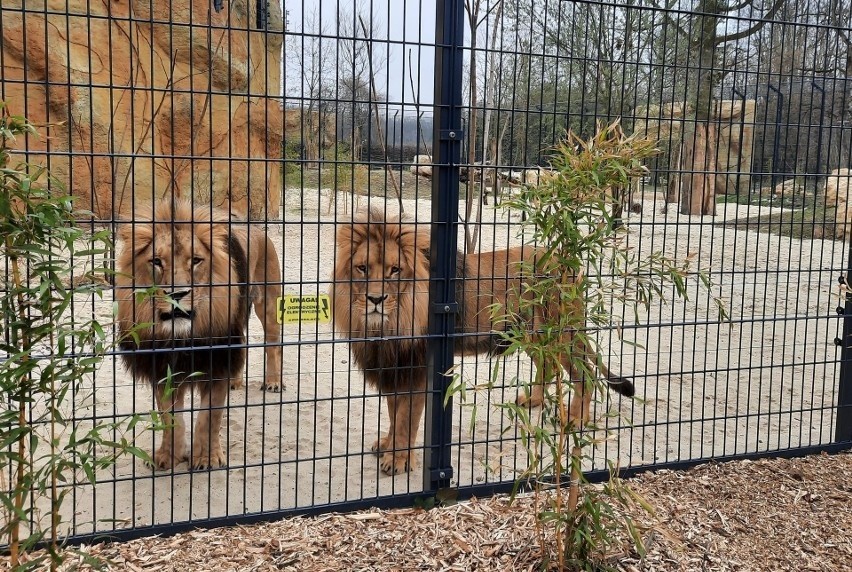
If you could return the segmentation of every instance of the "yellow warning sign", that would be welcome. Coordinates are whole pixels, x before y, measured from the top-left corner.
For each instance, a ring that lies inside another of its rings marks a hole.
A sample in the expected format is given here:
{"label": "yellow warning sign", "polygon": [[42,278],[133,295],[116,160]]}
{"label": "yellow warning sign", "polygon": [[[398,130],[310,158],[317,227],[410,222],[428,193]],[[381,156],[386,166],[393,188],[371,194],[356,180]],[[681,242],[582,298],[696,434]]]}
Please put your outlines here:
{"label": "yellow warning sign", "polygon": [[330,295],[324,294],[300,295],[287,294],[277,299],[277,315],[279,323],[317,322],[322,323],[330,323],[331,313]]}

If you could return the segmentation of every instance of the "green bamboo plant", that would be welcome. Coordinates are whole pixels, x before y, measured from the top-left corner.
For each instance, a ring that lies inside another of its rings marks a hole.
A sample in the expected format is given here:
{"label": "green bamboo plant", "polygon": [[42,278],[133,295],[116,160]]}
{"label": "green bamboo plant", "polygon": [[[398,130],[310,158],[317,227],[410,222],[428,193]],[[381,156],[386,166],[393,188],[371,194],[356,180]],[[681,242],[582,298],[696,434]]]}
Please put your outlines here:
{"label": "green bamboo plant", "polygon": [[[645,162],[659,152],[654,141],[625,136],[618,122],[599,126],[595,135],[586,141],[571,133],[556,149],[552,159],[552,175],[538,184],[521,187],[520,193],[504,202],[503,207],[522,214],[521,236],[541,249],[541,254],[521,271],[523,278],[518,295],[508,297],[512,302],[492,307],[493,318],[506,327],[501,333],[509,353],[520,351],[537,357],[537,363],[559,364],[564,356],[582,378],[583,389],[597,400],[607,392],[606,385],[590,368],[586,351],[578,351],[584,344],[593,350],[592,362],[602,363],[595,337],[604,331],[622,332],[618,308],[638,322],[642,309],[673,294],[686,299],[689,279],[698,279],[704,287],[712,287],[706,273],[692,271],[692,256],[678,261],[658,251],[644,257],[628,246],[626,229],[612,208],[625,200],[625,191],[647,172]],[[516,480],[516,490],[524,483],[548,483],[547,490],[534,486],[540,546],[546,566],[554,565],[560,570],[597,570],[605,566],[605,555],[625,530],[640,553],[644,551],[640,531],[624,509],[635,504],[653,509],[619,479],[611,461],[609,481],[601,487],[589,485],[583,475],[584,452],[606,437],[606,430],[593,422],[584,426],[569,417],[566,404],[575,388],[567,370],[547,366],[543,407],[531,410],[512,401],[499,405],[519,429],[529,464]],[[459,376],[455,376],[448,392],[465,400],[466,388]],[[492,389],[499,377],[500,360],[496,360],[490,381],[479,389]],[[515,379],[521,390],[531,392],[531,380]],[[721,316],[726,315],[722,301],[715,298]],[[544,316],[532,330],[533,316]],[[573,341],[562,334],[567,331],[575,332]]]}
{"label": "green bamboo plant", "polygon": [[0,248],[3,270],[0,297],[3,336],[0,340],[0,538],[0,549],[6,543],[12,570],[57,569],[63,560],[61,505],[74,485],[84,480],[94,484],[98,472],[112,465],[118,456],[127,453],[146,457],[125,436],[140,419],[136,417],[83,425],[72,421],[74,406],[92,386],[92,380],[105,355],[116,345],[110,338],[109,329],[93,318],[75,316],[73,301],[103,297],[107,269],[93,262],[108,251],[110,243],[109,231],[89,232],[77,223],[82,213],[74,210],[73,201],[43,167],[16,162],[12,146],[21,138],[38,136],[33,125],[24,118],[10,115],[0,100]]}

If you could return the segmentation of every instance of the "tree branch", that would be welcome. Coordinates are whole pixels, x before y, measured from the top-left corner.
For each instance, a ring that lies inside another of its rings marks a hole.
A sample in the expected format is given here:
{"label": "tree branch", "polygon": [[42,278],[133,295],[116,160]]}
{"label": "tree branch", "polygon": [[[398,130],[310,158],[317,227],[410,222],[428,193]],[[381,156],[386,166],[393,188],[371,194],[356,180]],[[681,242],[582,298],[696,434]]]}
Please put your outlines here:
{"label": "tree branch", "polygon": [[479,20],[476,24],[477,27],[485,21],[496,7],[502,4],[502,0],[499,0],[492,5]]}
{"label": "tree branch", "polygon": [[717,46],[723,43],[735,41],[749,36],[758,31],[771,21],[772,19],[784,4],[786,0],[776,0],[774,4],[762,19],[747,29],[731,34],[717,37],[714,42],[714,46]]}
{"label": "tree branch", "polygon": [[730,13],[733,12],[738,11],[751,5],[754,3],[754,0],[744,0],[739,4],[731,6],[727,6],[723,8],[724,12]]}
{"label": "tree branch", "polygon": [[671,17],[668,12],[671,8],[669,7],[660,6],[658,3],[652,0],[649,0],[649,5],[654,8],[662,12],[666,20],[672,25],[673,25],[676,31],[680,36],[684,38],[688,38],[689,36],[688,32],[682,28],[678,21]]}

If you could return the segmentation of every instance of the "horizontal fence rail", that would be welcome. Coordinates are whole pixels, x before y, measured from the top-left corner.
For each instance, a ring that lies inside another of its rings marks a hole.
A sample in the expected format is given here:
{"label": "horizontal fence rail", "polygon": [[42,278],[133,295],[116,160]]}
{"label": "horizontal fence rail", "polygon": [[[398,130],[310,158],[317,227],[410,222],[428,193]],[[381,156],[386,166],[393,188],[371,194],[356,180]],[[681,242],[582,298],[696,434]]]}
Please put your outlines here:
{"label": "horizontal fence rail", "polygon": [[[80,226],[115,241],[105,252],[52,253],[73,268],[65,287],[79,286],[87,270],[107,268],[101,295],[80,289],[63,315],[71,324],[101,324],[107,345],[95,373],[73,380],[60,408],[64,420],[55,437],[62,448],[96,428],[102,440],[89,453],[94,471],[71,470],[58,486],[63,493],[60,533],[73,541],[130,537],[370,506],[429,506],[456,488],[460,497],[510,491],[529,465],[529,440],[504,404],[513,404],[537,372],[526,354],[495,355],[495,331],[469,328],[470,301],[490,296],[507,269],[460,262],[529,242],[529,221],[505,204],[524,189],[547,184],[557,147],[570,131],[585,140],[615,119],[627,135],[654,140],[660,152],[647,162],[647,173],[611,204],[630,252],[687,258],[712,281],[708,290],[690,276],[685,299],[670,293],[638,311],[609,304],[620,326],[593,332],[605,365],[637,386],[634,400],[611,392],[596,399],[591,415],[611,436],[587,450],[583,468],[593,480],[606,478],[609,460],[628,474],[718,460],[806,454],[852,447],[852,248],[852,56],[852,3],[799,0],[734,9],[700,0],[665,8],[654,2],[420,0],[415,2],[134,1],[43,3],[4,1],[0,9],[0,96],[9,114],[27,117],[41,132],[7,140],[13,159],[49,169],[51,193],[73,195]],[[44,439],[58,429],[44,417],[52,402],[35,401],[25,406],[26,423]],[[49,525],[49,497],[36,493],[26,496],[31,531]],[[14,490],[18,444],[7,438],[0,489]],[[21,422],[5,381],[4,438]],[[47,345],[27,357],[46,364],[59,349]],[[27,445],[24,455],[33,469],[47,462]],[[6,256],[4,293],[13,288],[13,263]],[[446,393],[459,380],[466,388],[464,399]],[[13,360],[11,333],[0,360]],[[80,359],[93,349],[73,347],[68,355]],[[729,317],[719,317],[715,300],[723,301]],[[136,449],[114,458],[123,443]]]}

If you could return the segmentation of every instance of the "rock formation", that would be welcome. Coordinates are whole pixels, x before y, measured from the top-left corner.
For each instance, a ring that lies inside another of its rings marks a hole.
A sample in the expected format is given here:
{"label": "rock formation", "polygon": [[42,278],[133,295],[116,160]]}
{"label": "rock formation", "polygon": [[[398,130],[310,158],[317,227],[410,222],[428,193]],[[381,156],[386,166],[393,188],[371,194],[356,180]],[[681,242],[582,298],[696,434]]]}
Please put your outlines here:
{"label": "rock formation", "polygon": [[[715,172],[714,188],[719,192],[727,192],[732,193],[749,189],[750,182],[755,120],[756,101],[723,100],[717,101],[713,116],[719,123],[719,128],[713,139],[716,146],[714,161],[715,169],[708,169]],[[686,113],[683,102],[673,102],[660,105],[652,105],[638,109],[635,113],[635,131],[638,136],[654,138],[663,141],[679,141],[682,135],[683,123]]]}
{"label": "rock formation", "polygon": [[832,171],[828,176],[825,183],[824,194],[825,207],[834,208],[835,223],[836,227],[835,238],[843,238],[852,235],[852,205],[850,205],[852,186],[852,169],[846,168],[839,168]]}
{"label": "rock formation", "polygon": [[132,216],[132,205],[171,193],[221,205],[230,201],[234,209],[257,219],[278,216],[280,203],[280,166],[282,131],[279,61],[284,29],[278,2],[269,2],[266,30],[258,28],[257,0],[229,0],[217,12],[210,0],[3,0],[1,89],[11,113],[25,115],[36,124],[50,124],[49,137],[25,142],[29,161],[48,163],[52,173],[79,199],[77,206],[93,210],[97,217]]}

